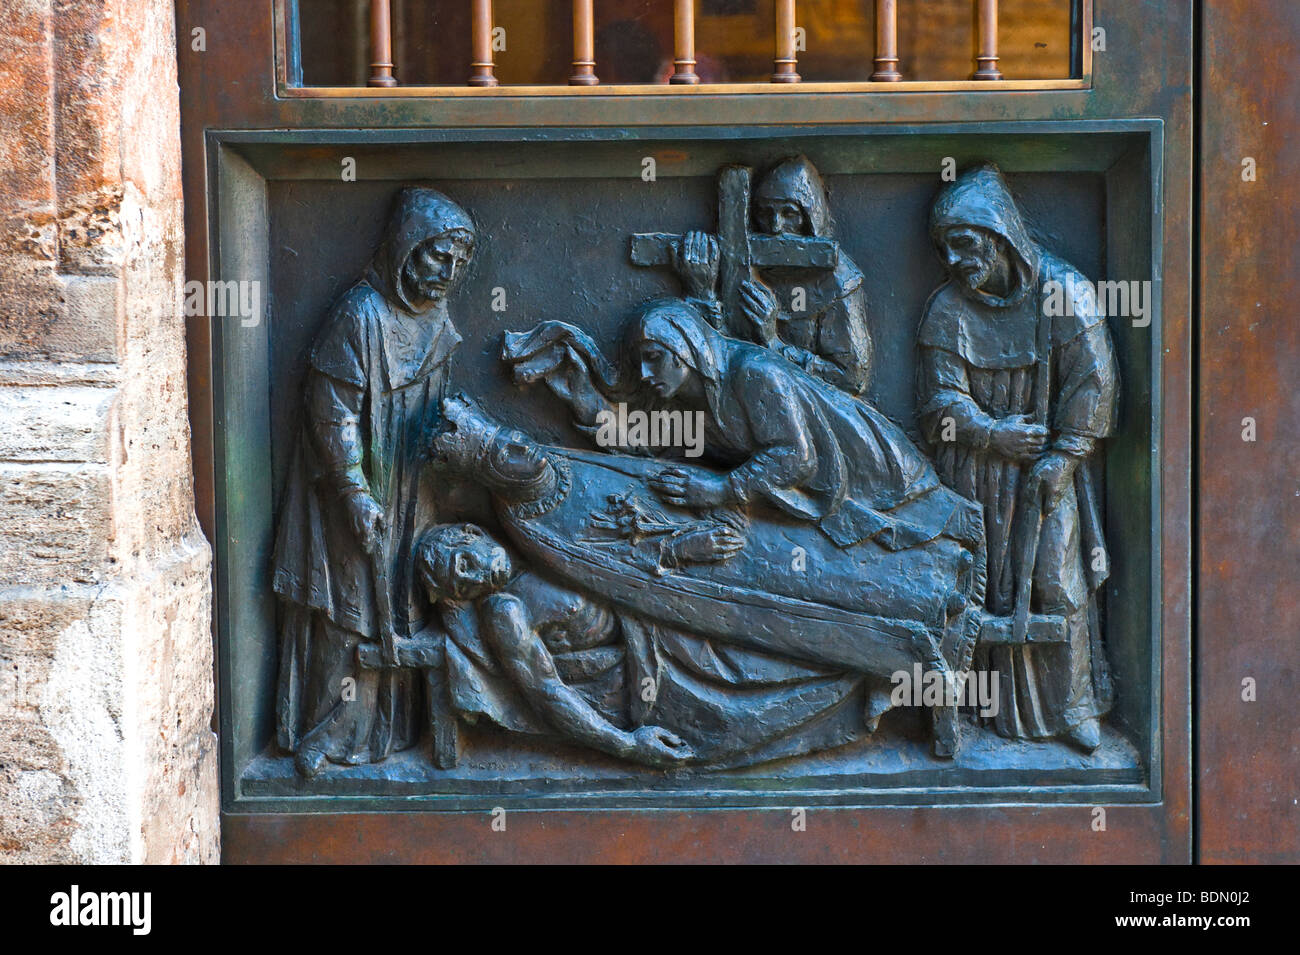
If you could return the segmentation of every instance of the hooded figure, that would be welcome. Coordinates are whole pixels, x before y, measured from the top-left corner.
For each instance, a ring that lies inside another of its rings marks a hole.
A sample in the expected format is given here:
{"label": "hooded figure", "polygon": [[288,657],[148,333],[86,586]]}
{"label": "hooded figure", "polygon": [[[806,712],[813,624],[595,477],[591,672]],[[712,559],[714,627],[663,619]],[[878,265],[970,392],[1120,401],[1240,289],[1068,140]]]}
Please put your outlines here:
{"label": "hooded figure", "polygon": [[[930,463],[899,427],[867,403],[800,369],[770,349],[722,336],[688,301],[669,299],[649,303],[627,330],[624,367],[608,362],[585,332],[561,322],[545,322],[528,332],[507,333],[503,356],[519,381],[544,381],[573,408],[579,429],[595,434],[594,420],[610,402],[628,400],[643,408],[701,415],[704,459],[721,473],[666,468],[646,482],[663,500],[726,520],[730,512],[764,504],[794,520],[810,523],[841,549],[870,540],[891,551],[902,551],[945,536],[978,551],[982,537],[978,507],[942,485]],[[869,731],[891,704],[889,683],[874,677],[867,687],[866,721]],[[646,453],[646,447],[604,447],[606,451]],[[900,593],[899,617],[907,616]]]}
{"label": "hooded figure", "polygon": [[[628,330],[626,372],[610,365],[585,333],[559,322],[544,323],[530,332],[507,334],[505,358],[523,369],[558,367],[567,357],[582,362],[604,400],[640,396],[640,406],[703,413],[704,456],[725,469],[708,506],[727,506],[763,502],[797,519],[814,523],[840,548],[873,539],[893,551],[913,546],[945,534],[964,541],[979,524],[965,501],[943,489],[931,465],[901,429],[872,406],[803,371],[771,350],[722,336],[688,302],[672,299],[651,302]],[[673,354],[687,382],[669,395],[643,370],[631,376],[650,342]],[[596,430],[580,415],[578,426],[590,432]],[[593,419],[596,401],[582,402]],[[645,395],[646,384],[658,395]]]}
{"label": "hooded figure", "polygon": [[[872,370],[873,345],[867,326],[862,273],[841,248],[834,271],[799,268],[767,268],[759,274],[776,310],[776,341],[767,343],[795,364],[852,394],[861,394],[869,383]],[[814,165],[804,156],[786,159],[767,172],[755,190],[752,205],[758,231],[774,235],[786,233],[830,239],[834,236],[826,187]]]}
{"label": "hooded figure", "polygon": [[[994,724],[1000,736],[1029,739],[1063,737],[1089,752],[1100,742],[1099,718],[1112,703],[1096,597],[1109,567],[1088,459],[1115,425],[1118,373],[1107,327],[1089,284],[1074,267],[1031,241],[1005,182],[996,166],[984,165],[967,172],[940,194],[931,211],[931,234],[952,275],[930,298],[919,331],[919,418],[942,481],[983,506],[988,556],[987,609],[1000,617],[1014,613],[1018,580],[1032,575],[1031,610],[1065,617],[1069,639],[1064,644],[998,645],[982,650],[975,666],[999,671],[1002,697]],[[1024,506],[1026,483],[1041,490],[1041,527],[1032,568],[1027,565],[1037,512]],[[1053,293],[1065,308],[1050,308]]]}
{"label": "hooded figure", "polygon": [[421,700],[414,670],[357,668],[355,654],[358,643],[407,636],[423,624],[423,605],[416,597],[410,556],[419,533],[437,521],[428,464],[431,435],[439,425],[450,354],[462,340],[446,311],[446,295],[459,280],[474,248],[474,225],[464,210],[432,188],[404,188],[397,198],[388,232],[363,278],[336,302],[310,352],[301,427],[284,492],[275,552],[273,586],[283,605],[277,738],[281,748],[296,753],[299,772],[311,777],[328,761],[350,764],[371,763],[417,742],[420,731]]}

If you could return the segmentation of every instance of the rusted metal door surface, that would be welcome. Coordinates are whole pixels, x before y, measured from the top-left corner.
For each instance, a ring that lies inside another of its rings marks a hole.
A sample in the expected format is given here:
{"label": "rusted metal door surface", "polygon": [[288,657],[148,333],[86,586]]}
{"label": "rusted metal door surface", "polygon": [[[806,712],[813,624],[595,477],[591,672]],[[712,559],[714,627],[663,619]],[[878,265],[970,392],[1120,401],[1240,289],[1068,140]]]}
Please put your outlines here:
{"label": "rusted metal door surface", "polygon": [[1300,269],[1295,261],[1297,184],[1300,179],[1295,104],[1300,85],[1292,66],[1300,36],[1300,8],[1291,3],[1220,2],[1205,3],[1201,51],[1199,307],[1200,326],[1198,496],[1196,774],[1198,857],[1207,863],[1295,863],[1300,849],[1300,737],[1291,704],[1300,675],[1300,591],[1294,576],[1300,558],[1300,326],[1293,315],[1300,289]]}

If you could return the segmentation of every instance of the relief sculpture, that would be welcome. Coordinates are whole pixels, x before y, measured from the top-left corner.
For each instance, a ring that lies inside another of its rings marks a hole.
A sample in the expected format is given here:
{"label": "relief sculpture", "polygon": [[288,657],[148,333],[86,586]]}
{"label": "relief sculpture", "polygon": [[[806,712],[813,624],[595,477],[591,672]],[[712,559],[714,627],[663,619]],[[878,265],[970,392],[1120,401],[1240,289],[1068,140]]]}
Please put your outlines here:
{"label": "relief sculpture", "polygon": [[861,394],[869,384],[873,354],[861,272],[832,238],[833,226],[826,187],[813,164],[800,155],[780,162],[763,177],[750,203],[752,170],[742,165],[723,167],[718,176],[717,236],[697,231],[686,235],[640,234],[632,237],[632,261],[639,265],[671,265],[679,276],[689,299],[724,334],[770,346],[796,365],[852,393]]}
{"label": "relief sculpture", "polygon": [[[943,481],[983,507],[988,553],[987,607],[994,615],[1013,617],[1006,642],[985,641],[980,665],[999,672],[1002,697],[993,720],[998,735],[1029,740],[1062,736],[1089,753],[1100,743],[1099,720],[1113,700],[1102,642],[1098,592],[1109,571],[1097,490],[1090,464],[1099,444],[1115,427],[1118,374],[1106,322],[1087,280],[1063,260],[1031,240],[1001,174],[991,165],[970,170],[941,194],[932,211],[930,232],[953,277],[931,298],[920,327],[920,416]],[[1040,613],[1051,626],[1050,639],[1038,644],[1026,641],[1030,612]],[[1045,307],[1054,292],[1068,295],[1060,309]]]}
{"label": "relief sculpture", "polygon": [[436,427],[447,388],[450,357],[461,339],[446,309],[446,298],[473,252],[475,231],[467,212],[429,188],[402,191],[386,236],[364,276],[335,304],[311,350],[302,419],[282,507],[275,549],[273,587],[281,599],[283,618],[277,716],[278,744],[294,754],[299,773],[314,776],[328,762],[369,764],[416,743],[424,732],[417,672],[406,668],[358,669],[356,647],[375,642],[391,662],[393,639],[420,625],[427,610],[412,584],[415,535],[439,519],[435,477],[428,467],[430,429]]}
{"label": "relief sculpture", "polygon": [[[828,750],[880,733],[883,717],[900,706],[898,674],[933,673],[942,692],[922,702],[933,757],[951,759],[977,722],[1012,741],[1063,740],[1091,752],[1111,700],[1098,590],[1107,573],[1098,488],[1090,466],[1114,426],[1117,374],[1105,321],[1083,290],[1063,316],[1044,315],[1044,288],[1053,281],[1087,289],[1070,265],[1031,241],[1000,172],[979,166],[940,192],[929,226],[950,278],[930,299],[917,336],[919,433],[912,435],[867,399],[875,353],[862,272],[835,240],[827,189],[812,162],[797,156],[775,164],[751,191],[751,168],[727,165],[718,174],[716,232],[631,233],[629,267],[671,269],[683,295],[625,304],[620,341],[603,347],[581,321],[560,313],[498,338],[499,368],[522,403],[569,419],[583,446],[558,446],[513,426],[454,375],[459,334],[445,304],[474,252],[477,231],[469,213],[432,188],[403,188],[372,266],[332,309],[311,347],[298,435],[282,501],[272,580],[281,605],[277,743],[308,779],[336,764],[370,764],[425,742],[433,766],[450,771],[463,759],[465,727],[575,748],[660,771],[709,773]],[[443,488],[464,481],[490,496],[491,520],[459,514]],[[981,717],[963,695],[976,670],[997,671],[998,705]]]}

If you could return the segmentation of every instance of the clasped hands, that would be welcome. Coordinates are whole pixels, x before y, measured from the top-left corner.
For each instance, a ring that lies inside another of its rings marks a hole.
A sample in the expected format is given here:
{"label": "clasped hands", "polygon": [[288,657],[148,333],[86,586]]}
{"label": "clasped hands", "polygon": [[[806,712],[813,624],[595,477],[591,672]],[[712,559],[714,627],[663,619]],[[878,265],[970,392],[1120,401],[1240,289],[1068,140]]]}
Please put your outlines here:
{"label": "clasped hands", "polygon": [[1078,462],[1076,458],[1064,452],[1048,449],[1049,431],[1045,426],[1033,422],[1029,415],[1014,415],[999,420],[990,428],[989,443],[991,448],[1009,460],[1034,463],[1025,480],[1025,492],[1041,499],[1050,507],[1056,506],[1069,487]]}

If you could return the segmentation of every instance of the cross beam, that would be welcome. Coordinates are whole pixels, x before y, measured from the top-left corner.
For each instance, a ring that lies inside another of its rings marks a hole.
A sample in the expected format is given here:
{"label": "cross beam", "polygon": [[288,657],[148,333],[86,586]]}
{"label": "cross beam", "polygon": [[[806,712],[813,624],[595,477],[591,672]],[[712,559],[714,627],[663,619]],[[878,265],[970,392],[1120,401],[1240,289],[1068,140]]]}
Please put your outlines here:
{"label": "cross beam", "polygon": [[[838,258],[838,245],[833,240],[813,237],[784,235],[776,236],[752,233],[749,228],[752,169],[741,165],[728,165],[719,170],[718,191],[719,296],[726,328],[734,337],[751,338],[740,304],[740,289],[742,284],[753,277],[755,268],[791,267],[827,270],[836,268]],[[642,267],[672,266],[674,251],[681,246],[684,236],[667,233],[642,233],[631,236],[631,262]]]}

